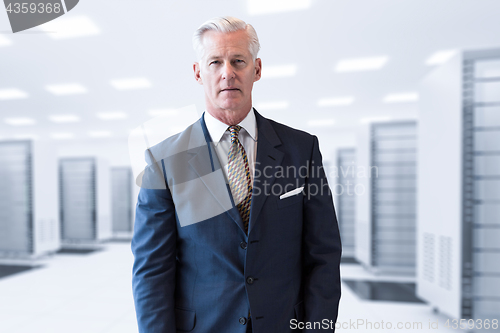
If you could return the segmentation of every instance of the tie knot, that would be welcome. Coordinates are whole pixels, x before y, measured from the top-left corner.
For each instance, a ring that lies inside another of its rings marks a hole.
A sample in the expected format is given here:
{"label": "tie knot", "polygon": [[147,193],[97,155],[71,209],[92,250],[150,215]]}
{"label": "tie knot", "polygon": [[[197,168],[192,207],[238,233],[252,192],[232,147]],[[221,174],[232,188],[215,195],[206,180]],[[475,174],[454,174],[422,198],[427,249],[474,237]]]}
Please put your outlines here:
{"label": "tie knot", "polygon": [[242,127],[238,125],[233,125],[228,127],[229,130],[231,135],[231,143],[234,143],[238,138],[239,131],[240,131]]}

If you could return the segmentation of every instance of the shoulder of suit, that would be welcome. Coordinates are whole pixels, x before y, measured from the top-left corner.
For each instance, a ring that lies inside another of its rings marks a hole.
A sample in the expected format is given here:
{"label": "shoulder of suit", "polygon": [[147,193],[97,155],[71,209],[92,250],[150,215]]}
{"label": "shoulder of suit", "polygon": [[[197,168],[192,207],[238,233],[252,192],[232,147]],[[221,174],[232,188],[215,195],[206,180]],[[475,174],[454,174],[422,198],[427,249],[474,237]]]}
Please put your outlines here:
{"label": "shoulder of suit", "polygon": [[[193,143],[192,135],[193,131],[199,130],[195,127],[199,126],[199,120],[189,126],[181,132],[173,135],[156,144],[149,148],[150,155],[154,158],[155,161],[159,161],[168,157],[181,153],[183,153],[194,147],[190,147]],[[203,138],[203,133],[201,133],[195,137]]]}
{"label": "shoulder of suit", "polygon": [[266,118],[271,124],[271,125],[275,130],[280,139],[289,138],[291,137],[298,140],[305,141],[313,141],[315,136],[305,131],[297,129],[275,121],[271,119]]}

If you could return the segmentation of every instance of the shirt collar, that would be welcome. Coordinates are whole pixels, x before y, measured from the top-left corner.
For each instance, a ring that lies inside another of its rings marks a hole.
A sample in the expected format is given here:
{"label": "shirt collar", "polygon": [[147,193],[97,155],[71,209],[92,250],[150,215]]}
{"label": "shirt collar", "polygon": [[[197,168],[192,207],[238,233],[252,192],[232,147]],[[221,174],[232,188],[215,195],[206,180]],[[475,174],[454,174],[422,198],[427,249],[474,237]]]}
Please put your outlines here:
{"label": "shirt collar", "polygon": [[[211,138],[216,146],[222,138],[229,126],[214,117],[208,112],[204,112],[204,119],[209,133]],[[256,119],[253,107],[245,118],[237,125],[241,126],[249,135],[255,141],[257,140],[256,135]]]}

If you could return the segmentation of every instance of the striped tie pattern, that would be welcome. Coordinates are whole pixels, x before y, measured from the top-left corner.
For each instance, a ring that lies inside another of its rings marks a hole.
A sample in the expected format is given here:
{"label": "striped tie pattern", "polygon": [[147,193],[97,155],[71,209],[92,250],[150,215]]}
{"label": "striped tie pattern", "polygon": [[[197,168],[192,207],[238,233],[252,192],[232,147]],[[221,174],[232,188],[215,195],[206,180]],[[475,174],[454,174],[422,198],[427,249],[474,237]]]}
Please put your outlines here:
{"label": "striped tie pattern", "polygon": [[245,232],[248,233],[248,228],[252,195],[252,188],[249,165],[247,156],[243,146],[238,138],[239,131],[241,130],[241,126],[233,125],[228,128],[231,136],[231,147],[228,153],[228,178],[231,191],[235,204],[236,204],[245,227]]}

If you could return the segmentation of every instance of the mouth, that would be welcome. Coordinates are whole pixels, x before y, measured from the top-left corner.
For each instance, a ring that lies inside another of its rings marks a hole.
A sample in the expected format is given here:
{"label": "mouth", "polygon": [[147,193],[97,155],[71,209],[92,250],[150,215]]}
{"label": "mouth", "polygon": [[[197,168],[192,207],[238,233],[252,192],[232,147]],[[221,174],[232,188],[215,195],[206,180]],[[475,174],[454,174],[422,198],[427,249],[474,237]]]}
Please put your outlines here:
{"label": "mouth", "polygon": [[240,91],[240,89],[236,88],[226,88],[222,90],[221,91],[221,92],[228,91]]}

